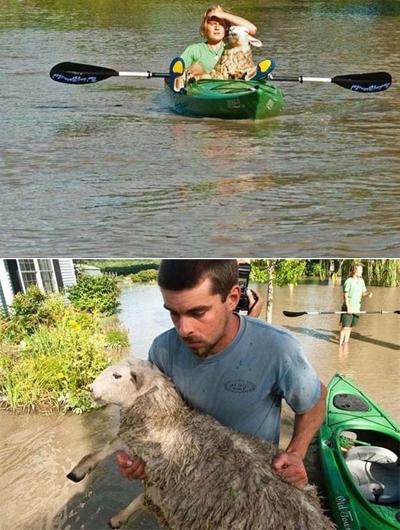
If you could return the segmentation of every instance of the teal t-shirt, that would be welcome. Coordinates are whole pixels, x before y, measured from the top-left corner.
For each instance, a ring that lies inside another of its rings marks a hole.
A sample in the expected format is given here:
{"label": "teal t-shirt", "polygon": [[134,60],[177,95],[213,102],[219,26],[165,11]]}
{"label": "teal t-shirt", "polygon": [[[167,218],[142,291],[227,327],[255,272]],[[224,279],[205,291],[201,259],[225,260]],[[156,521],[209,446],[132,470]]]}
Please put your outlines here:
{"label": "teal t-shirt", "polygon": [[220,58],[224,50],[225,45],[222,42],[220,47],[215,51],[209,48],[205,42],[197,43],[190,45],[185,49],[181,55],[184,61],[186,68],[190,67],[193,63],[197,62],[200,63],[206,73],[211,72]]}
{"label": "teal t-shirt", "polygon": [[281,402],[284,398],[294,411],[301,414],[312,408],[320,398],[320,382],[318,376],[305,357],[298,340],[284,330],[247,316],[240,316],[240,327],[235,339],[225,350],[208,358],[200,358],[185,346],[174,328],[162,334],[154,340],[149,352],[149,360],[172,379],[189,405],[198,410],[214,417],[223,424],[239,431],[249,433],[278,444],[280,433]]}
{"label": "teal t-shirt", "polygon": [[361,309],[361,304],[362,296],[367,290],[363,278],[356,278],[350,277],[345,280],[344,286],[344,293],[347,293],[350,305],[351,311],[355,312],[359,312]]}

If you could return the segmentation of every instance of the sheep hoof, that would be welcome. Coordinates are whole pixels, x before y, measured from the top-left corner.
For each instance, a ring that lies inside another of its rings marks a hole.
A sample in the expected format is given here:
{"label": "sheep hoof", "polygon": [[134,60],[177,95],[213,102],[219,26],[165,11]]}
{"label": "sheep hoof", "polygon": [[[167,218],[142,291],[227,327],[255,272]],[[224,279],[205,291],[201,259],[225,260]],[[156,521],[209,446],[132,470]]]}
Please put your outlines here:
{"label": "sheep hoof", "polygon": [[121,527],[122,523],[120,520],[115,520],[113,517],[108,523],[109,527],[114,530],[115,529],[119,529]]}
{"label": "sheep hoof", "polygon": [[72,471],[68,474],[67,473],[67,478],[72,481],[76,483],[81,481],[86,476],[84,475],[79,476],[81,475],[76,474],[76,472]]}

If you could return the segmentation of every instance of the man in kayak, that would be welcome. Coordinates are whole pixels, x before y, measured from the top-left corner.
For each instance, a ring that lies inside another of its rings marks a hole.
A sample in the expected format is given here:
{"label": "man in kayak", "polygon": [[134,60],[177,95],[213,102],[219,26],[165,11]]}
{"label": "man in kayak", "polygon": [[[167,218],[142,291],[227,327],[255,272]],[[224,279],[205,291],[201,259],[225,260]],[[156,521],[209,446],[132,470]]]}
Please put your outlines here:
{"label": "man in kayak", "polygon": [[173,81],[173,88],[177,93],[184,85],[184,73],[187,79],[209,73],[213,70],[215,66],[222,56],[225,46],[225,38],[231,25],[243,26],[247,28],[250,36],[254,37],[257,31],[256,26],[246,19],[224,10],[218,5],[209,7],[202,16],[200,27],[200,33],[205,39],[203,42],[192,44],[187,47],[180,56],[173,60],[170,67],[170,74]]}
{"label": "man in kayak", "polygon": [[244,26],[248,29],[250,35],[254,37],[257,31],[256,26],[246,19],[223,10],[220,5],[209,7],[202,16],[200,27],[200,34],[206,39],[202,42],[189,45],[180,56],[184,61],[189,76],[211,72],[220,58],[224,50],[225,44],[224,40],[231,25]]}
{"label": "man in kayak", "polygon": [[363,297],[367,296],[371,299],[372,293],[367,291],[364,280],[362,277],[363,271],[363,266],[360,264],[353,264],[350,277],[346,279],[343,289],[344,293],[344,302],[342,307],[342,311],[347,311],[347,313],[341,315],[340,323],[339,346],[349,342],[352,328],[356,325],[360,316],[354,313],[361,311],[361,301]]}
{"label": "man in kayak", "polygon": [[[239,315],[235,312],[240,296],[237,264],[235,260],[162,260],[160,267],[158,281],[166,308],[170,313],[174,327],[156,338],[150,348],[149,360],[172,379],[189,405],[214,417],[223,424],[239,431],[249,433],[278,445],[280,436],[281,402],[283,397],[295,413],[294,432],[286,450],[275,459],[274,468],[285,480],[301,488],[309,482],[303,462],[308,446],[324,419],[326,389],[305,357],[298,341],[286,331],[251,317]],[[143,479],[145,475],[145,463],[132,455],[118,453],[117,460],[122,474],[129,479]]]}

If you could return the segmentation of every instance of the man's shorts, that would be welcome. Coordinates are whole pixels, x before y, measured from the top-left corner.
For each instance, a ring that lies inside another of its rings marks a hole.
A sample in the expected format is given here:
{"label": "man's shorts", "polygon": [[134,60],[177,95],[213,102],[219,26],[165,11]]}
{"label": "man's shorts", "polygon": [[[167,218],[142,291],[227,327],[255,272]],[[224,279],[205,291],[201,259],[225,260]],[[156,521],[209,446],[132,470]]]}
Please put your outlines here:
{"label": "man's shorts", "polygon": [[[359,319],[359,315],[357,314],[351,314],[345,313],[341,315],[340,321],[344,328],[345,327],[354,327],[356,326]],[[341,311],[346,311],[346,307],[342,307]]]}

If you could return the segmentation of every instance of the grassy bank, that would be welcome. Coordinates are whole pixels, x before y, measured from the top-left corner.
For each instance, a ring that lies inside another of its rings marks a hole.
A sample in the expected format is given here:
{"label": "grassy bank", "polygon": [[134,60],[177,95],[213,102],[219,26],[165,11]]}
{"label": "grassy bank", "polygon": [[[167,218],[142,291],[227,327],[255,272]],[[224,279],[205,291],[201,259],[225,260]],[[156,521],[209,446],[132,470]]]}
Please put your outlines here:
{"label": "grassy bank", "polygon": [[117,260],[101,260],[92,259],[88,260],[78,260],[77,263],[80,263],[94,266],[99,268],[102,273],[109,273],[121,276],[127,276],[148,270],[153,270],[157,271],[159,266],[160,260],[145,259],[141,260],[137,259],[133,260],[115,259]]}
{"label": "grassy bank", "polygon": [[59,294],[44,295],[35,287],[28,290],[26,294],[17,295],[11,309],[11,317],[0,317],[0,406],[11,411],[38,412],[53,411],[82,413],[96,406],[90,397],[88,385],[104,368],[119,357],[128,345],[127,333],[122,329],[115,317],[105,317],[97,311],[90,312],[78,309],[71,304],[66,304],[63,296]]}

